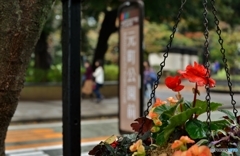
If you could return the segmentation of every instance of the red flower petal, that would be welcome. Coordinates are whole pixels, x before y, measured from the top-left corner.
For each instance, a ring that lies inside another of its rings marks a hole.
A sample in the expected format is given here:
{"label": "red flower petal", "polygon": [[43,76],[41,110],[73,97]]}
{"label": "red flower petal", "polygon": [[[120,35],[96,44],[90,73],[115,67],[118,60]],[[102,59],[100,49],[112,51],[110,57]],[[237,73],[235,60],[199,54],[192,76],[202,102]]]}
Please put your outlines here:
{"label": "red flower petal", "polygon": [[210,87],[214,87],[215,85],[215,81],[213,79],[209,78],[206,77],[209,77],[210,71],[207,73],[207,69],[202,65],[197,63],[198,62],[194,62],[194,63],[193,67],[192,65],[188,65],[184,71],[180,70],[178,72],[183,78],[187,79],[191,82],[197,83],[198,86],[203,86],[207,84],[209,80],[209,85]]}
{"label": "red flower petal", "polygon": [[183,89],[184,87],[185,86],[181,85],[181,81],[180,76],[178,76],[172,77],[170,76],[166,78],[165,81],[166,86],[174,91],[178,92],[179,91]]}

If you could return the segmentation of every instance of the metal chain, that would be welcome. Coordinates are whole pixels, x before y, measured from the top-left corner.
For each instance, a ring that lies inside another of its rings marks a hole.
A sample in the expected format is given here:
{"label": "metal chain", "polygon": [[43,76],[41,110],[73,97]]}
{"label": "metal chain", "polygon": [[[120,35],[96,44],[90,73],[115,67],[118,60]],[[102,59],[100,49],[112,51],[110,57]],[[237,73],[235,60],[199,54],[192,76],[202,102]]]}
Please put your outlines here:
{"label": "metal chain", "polygon": [[216,33],[217,33],[219,38],[218,41],[220,45],[221,49],[220,47],[220,51],[222,54],[222,58],[223,56],[222,61],[223,61],[225,70],[228,83],[230,98],[231,96],[231,103],[233,108],[233,112],[236,118],[237,118],[237,117],[238,109],[237,111],[235,104],[236,106],[236,102],[233,97],[234,95],[233,91],[232,90],[232,85],[230,77],[229,68],[228,70],[227,60],[225,54],[225,50],[223,46],[223,39],[221,37],[221,30],[219,26],[219,21],[217,15],[216,16],[217,11],[215,7],[215,0],[211,0],[212,13],[213,13],[215,21],[216,27],[217,28]]}
{"label": "metal chain", "polygon": [[[157,79],[154,83],[154,84],[151,94],[150,98],[147,104],[147,108],[144,112],[144,117],[145,117],[147,116],[149,112],[149,108],[152,106],[152,102],[155,98],[155,96],[156,88],[158,87],[159,81],[162,75],[164,66],[165,66],[165,62],[171,47],[175,33],[176,31],[181,18],[181,15],[183,10],[184,4],[185,4],[187,0],[181,0],[181,5],[179,9],[178,14],[176,17],[176,21],[174,26],[173,27],[171,36],[170,34],[170,39],[168,45],[166,46],[167,48],[166,52],[163,55],[164,59],[160,64],[160,69],[157,73]],[[139,129],[139,133],[138,133],[137,138],[137,140],[139,136],[142,132],[144,123],[145,123],[145,118],[144,119],[143,122]]]}
{"label": "metal chain", "polygon": [[209,82],[210,74],[209,69],[210,65],[209,60],[209,36],[208,23],[207,14],[208,16],[207,4],[208,4],[207,0],[203,0],[204,11],[203,14],[204,18],[204,22],[203,23],[205,28],[204,35],[205,38],[204,49],[205,60],[204,65],[207,70],[206,71],[207,84],[205,86],[206,92],[207,94],[205,98],[207,103],[207,117],[206,121],[208,126],[209,134],[210,136],[211,130],[210,124],[211,122],[211,114],[210,103],[211,99],[210,94],[210,87]]}

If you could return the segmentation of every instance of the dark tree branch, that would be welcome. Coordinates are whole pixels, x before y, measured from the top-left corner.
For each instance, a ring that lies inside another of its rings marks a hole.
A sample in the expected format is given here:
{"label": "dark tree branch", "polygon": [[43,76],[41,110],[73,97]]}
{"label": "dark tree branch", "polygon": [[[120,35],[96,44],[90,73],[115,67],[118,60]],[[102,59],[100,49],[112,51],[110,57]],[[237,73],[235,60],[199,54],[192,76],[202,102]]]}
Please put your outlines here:
{"label": "dark tree branch", "polygon": [[112,33],[116,32],[118,28],[117,28],[115,24],[117,16],[117,9],[110,11],[106,11],[105,13],[105,17],[102,24],[101,29],[99,33],[98,41],[94,54],[93,64],[92,65],[94,70],[95,68],[94,62],[100,59],[103,60],[106,52],[108,48],[108,43],[107,43],[109,38]]}

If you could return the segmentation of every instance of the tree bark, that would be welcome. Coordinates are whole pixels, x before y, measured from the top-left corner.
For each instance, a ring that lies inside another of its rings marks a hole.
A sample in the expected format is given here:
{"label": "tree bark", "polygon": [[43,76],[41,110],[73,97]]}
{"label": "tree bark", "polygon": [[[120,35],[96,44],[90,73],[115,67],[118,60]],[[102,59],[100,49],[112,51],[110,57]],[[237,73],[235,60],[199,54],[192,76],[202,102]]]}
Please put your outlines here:
{"label": "tree bark", "polygon": [[93,69],[95,69],[95,61],[99,60],[104,60],[104,57],[108,47],[108,40],[110,36],[112,33],[117,31],[117,28],[115,24],[117,16],[117,9],[110,11],[106,11],[105,14],[104,20],[103,20],[100,32],[99,33],[98,41],[94,54],[93,65],[92,63]]}
{"label": "tree bark", "polygon": [[39,37],[40,33],[52,6],[55,0],[0,0],[0,66],[0,130],[0,156],[5,156],[5,145],[4,143],[6,136],[7,129],[13,116],[17,106],[19,95],[21,91],[24,86],[24,78],[25,72],[29,62],[31,54],[34,50],[34,47]]}

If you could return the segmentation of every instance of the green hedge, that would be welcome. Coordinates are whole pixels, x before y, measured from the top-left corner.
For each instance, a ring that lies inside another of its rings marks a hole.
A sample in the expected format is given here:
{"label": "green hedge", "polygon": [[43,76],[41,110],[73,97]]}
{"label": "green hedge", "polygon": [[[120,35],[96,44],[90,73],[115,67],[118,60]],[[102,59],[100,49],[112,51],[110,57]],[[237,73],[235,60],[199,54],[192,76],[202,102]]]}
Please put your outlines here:
{"label": "green hedge", "polygon": [[114,81],[118,80],[118,66],[116,65],[105,65],[104,68],[105,77],[105,81]]}
{"label": "green hedge", "polygon": [[[62,80],[62,65],[60,64],[56,65],[53,65],[49,70],[37,69],[30,66],[29,67],[27,70],[25,78],[26,82],[34,82],[38,83],[43,82],[61,82]],[[116,65],[105,65],[104,67],[105,77],[105,81],[117,81],[118,79],[118,66]],[[81,73],[83,74],[85,70],[84,68],[81,68]]]}

